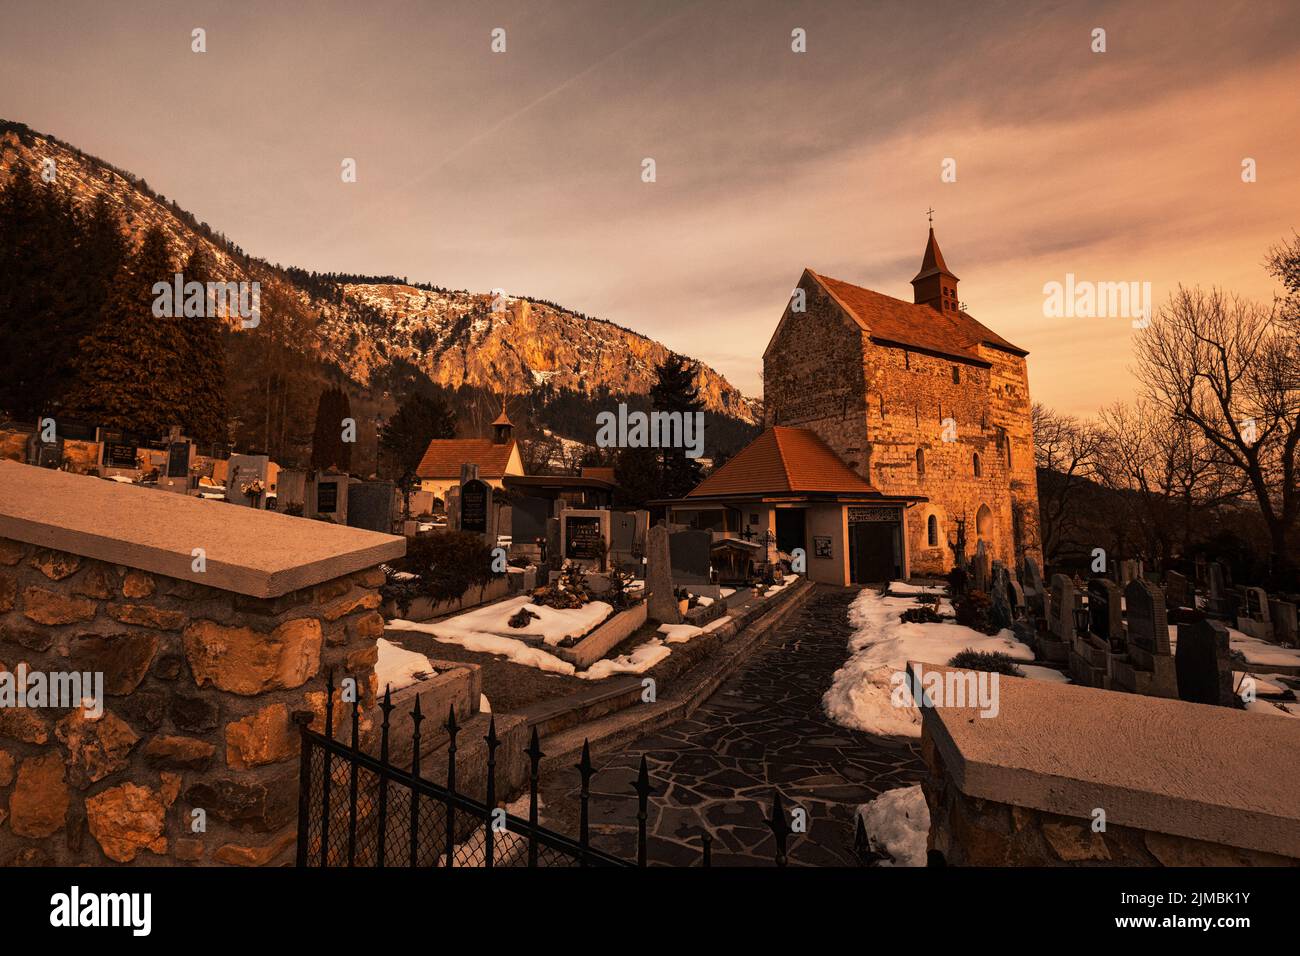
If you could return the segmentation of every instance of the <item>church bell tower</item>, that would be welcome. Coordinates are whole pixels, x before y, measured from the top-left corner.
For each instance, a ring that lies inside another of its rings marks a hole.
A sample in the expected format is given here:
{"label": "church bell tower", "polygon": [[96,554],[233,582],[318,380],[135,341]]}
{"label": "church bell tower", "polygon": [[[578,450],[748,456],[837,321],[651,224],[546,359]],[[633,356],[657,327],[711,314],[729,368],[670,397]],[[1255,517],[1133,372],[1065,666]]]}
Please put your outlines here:
{"label": "church bell tower", "polygon": [[959,301],[957,291],[958,278],[948,270],[931,226],[920,270],[911,283],[914,288],[914,303],[930,306],[941,313],[956,315],[959,311]]}

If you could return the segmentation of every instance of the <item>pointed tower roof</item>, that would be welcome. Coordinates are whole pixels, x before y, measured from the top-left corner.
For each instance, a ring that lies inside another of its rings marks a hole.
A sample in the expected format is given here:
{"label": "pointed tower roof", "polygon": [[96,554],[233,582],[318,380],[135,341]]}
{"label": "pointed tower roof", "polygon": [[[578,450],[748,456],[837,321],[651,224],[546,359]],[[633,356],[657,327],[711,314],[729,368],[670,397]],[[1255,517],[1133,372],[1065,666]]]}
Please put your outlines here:
{"label": "pointed tower roof", "polygon": [[932,225],[929,230],[928,240],[920,270],[912,281],[914,283],[924,278],[938,274],[943,274],[958,279],[947,267],[936,239]]}
{"label": "pointed tower roof", "polygon": [[506,402],[503,394],[502,403],[502,409],[500,414],[492,424],[494,426],[512,426],[512,424],[508,417],[506,410]]}

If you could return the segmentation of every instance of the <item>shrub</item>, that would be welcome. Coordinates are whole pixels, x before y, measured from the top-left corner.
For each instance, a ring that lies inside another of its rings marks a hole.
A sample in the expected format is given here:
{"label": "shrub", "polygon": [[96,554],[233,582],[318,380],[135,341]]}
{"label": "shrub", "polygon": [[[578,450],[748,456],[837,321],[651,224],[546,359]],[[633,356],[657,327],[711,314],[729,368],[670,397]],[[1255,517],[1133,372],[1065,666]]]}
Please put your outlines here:
{"label": "shrub", "polygon": [[585,572],[576,564],[570,563],[565,565],[555,583],[550,585],[538,588],[533,593],[534,604],[560,609],[575,609],[581,607],[592,600]]}
{"label": "shrub", "polygon": [[631,606],[634,602],[627,590],[629,586],[635,578],[634,574],[622,566],[614,565],[609,574],[610,589],[606,599],[616,610],[621,610]]}
{"label": "shrub", "polygon": [[407,554],[402,563],[402,569],[417,574],[421,584],[420,593],[436,602],[458,600],[473,587],[484,588],[492,579],[492,552],[480,535],[464,532],[446,532],[415,538],[409,541]]}
{"label": "shrub", "polygon": [[1001,652],[980,652],[967,648],[955,655],[949,662],[949,666],[967,670],[982,671],[1016,677],[1025,677],[1024,673],[1010,656]]}
{"label": "shrub", "polygon": [[957,623],[973,629],[985,634],[992,634],[997,632],[991,619],[991,600],[985,592],[973,589],[967,592],[964,596],[956,605],[956,617]]}
{"label": "shrub", "polygon": [[528,626],[531,620],[535,619],[539,619],[539,615],[524,606],[508,619],[509,626],[513,628],[523,628]]}

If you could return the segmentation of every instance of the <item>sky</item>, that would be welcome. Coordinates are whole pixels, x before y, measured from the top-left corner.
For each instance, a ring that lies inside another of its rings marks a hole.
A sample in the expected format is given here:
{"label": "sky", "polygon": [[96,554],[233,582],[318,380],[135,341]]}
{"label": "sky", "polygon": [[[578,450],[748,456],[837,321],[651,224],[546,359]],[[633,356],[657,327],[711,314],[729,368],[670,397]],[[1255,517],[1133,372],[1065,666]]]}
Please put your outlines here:
{"label": "sky", "polygon": [[[1132,318],[1045,315],[1043,286],[1052,282],[1148,282],[1157,307],[1178,283],[1224,287],[1267,303],[1278,289],[1262,266],[1267,250],[1300,230],[1300,2],[1189,0],[1167,3],[676,2],[659,0],[589,2],[123,3],[5,0],[0,23],[0,117],[27,123],[135,174],[258,257],[307,269],[395,275],[448,287],[539,297],[631,328],[712,365],[750,396],[761,395],[762,352],[804,267],[910,301],[932,207],[936,234],[970,314],[1028,352],[1032,398],[1080,416],[1134,395]],[[191,51],[193,29],[206,31],[206,53]],[[356,160],[356,182],[340,176],[344,159]],[[505,52],[492,51],[496,29],[504,30]],[[654,182],[643,181],[644,160],[654,159]],[[793,51],[795,29],[806,37],[805,52]],[[1244,161],[1253,160],[1254,182],[1243,182]]]}

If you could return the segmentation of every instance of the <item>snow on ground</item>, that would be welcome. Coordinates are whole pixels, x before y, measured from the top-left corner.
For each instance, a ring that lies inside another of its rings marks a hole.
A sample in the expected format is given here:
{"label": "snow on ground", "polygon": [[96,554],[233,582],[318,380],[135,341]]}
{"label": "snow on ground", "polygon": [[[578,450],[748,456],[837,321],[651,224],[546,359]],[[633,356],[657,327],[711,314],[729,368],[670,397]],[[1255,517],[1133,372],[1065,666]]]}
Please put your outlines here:
{"label": "snow on ground", "polygon": [[435,674],[436,670],[425,655],[401,647],[380,637],[377,641],[378,657],[375,667],[375,672],[381,693],[386,687],[395,692],[425,678]]}
{"label": "snow on ground", "polygon": [[1300,706],[1293,702],[1272,702],[1258,699],[1245,705],[1245,709],[1249,712],[1275,716],[1300,717]]}
{"label": "snow on ground", "polygon": [[1054,668],[1045,666],[1019,663],[1018,666],[1027,678],[1050,682],[1067,684],[1071,682],[1070,678],[1062,672]]}
{"label": "snow on ground", "polygon": [[[612,605],[596,600],[576,609],[558,609],[532,604],[530,596],[519,596],[429,623],[429,632],[442,640],[457,643],[462,639],[489,635],[517,640],[527,636],[541,639],[546,645],[555,646],[567,637],[580,637],[593,629],[613,612]],[[526,609],[536,615],[524,628],[510,627],[509,619],[521,609]]]}
{"label": "snow on ground", "polygon": [[480,713],[492,713],[490,702],[486,694],[480,693],[480,698],[479,709]]}
{"label": "snow on ground", "polygon": [[394,629],[416,631],[429,634],[439,641],[452,643],[474,652],[502,655],[517,664],[535,667],[543,671],[571,675],[575,669],[573,665],[539,648],[528,645],[518,639],[477,632],[455,634],[448,636],[443,621],[424,623],[413,622],[402,619],[395,619],[388,622],[387,626]]}
{"label": "snow on ground", "polygon": [[992,637],[954,623],[917,624],[900,622],[899,615],[906,609],[918,606],[912,598],[885,597],[864,589],[849,607],[849,621],[854,630],[849,642],[850,658],[834,675],[822,703],[829,718],[841,725],[883,736],[921,737],[921,716],[915,706],[896,707],[891,703],[893,674],[904,673],[908,660],[943,665],[963,649],[988,652],[1001,651],[1018,661],[1031,662],[1034,658],[1031,648],[1014,639],[1009,628]]}
{"label": "snow on ground", "polygon": [[585,671],[577,672],[574,676],[585,679],[598,680],[619,673],[642,673],[669,656],[671,651],[660,638],[653,639],[637,647],[629,654],[599,660],[595,662]]}
{"label": "snow on ground", "polygon": [[1248,663],[1259,667],[1280,666],[1300,666],[1300,650],[1270,643],[1247,635],[1233,628],[1228,628],[1231,649],[1242,654]]}
{"label": "snow on ground", "polygon": [[675,625],[663,624],[658,628],[658,632],[667,636],[663,639],[666,644],[672,644],[685,643],[700,634],[711,632],[731,620],[731,615],[725,615],[710,622],[703,627],[683,623]]}
{"label": "snow on ground", "polygon": [[931,818],[919,783],[910,786],[887,791],[870,802],[858,807],[871,848],[888,855],[893,862],[883,861],[880,866],[898,866],[921,867],[926,865],[927,837]]}
{"label": "snow on ground", "polygon": [[903,582],[891,582],[888,588],[889,592],[896,595],[945,595],[945,585],[916,585]]}

